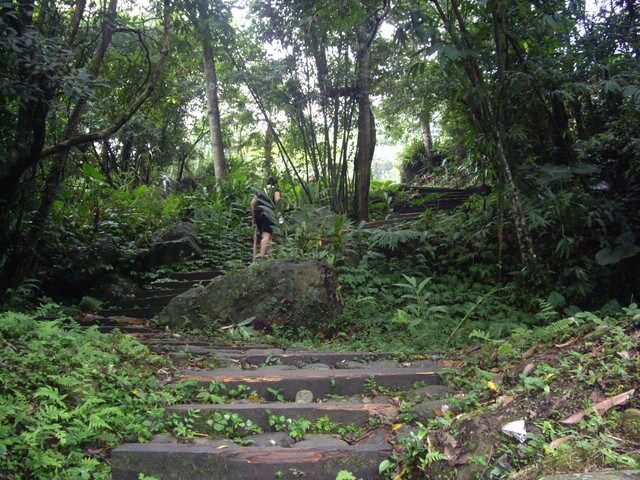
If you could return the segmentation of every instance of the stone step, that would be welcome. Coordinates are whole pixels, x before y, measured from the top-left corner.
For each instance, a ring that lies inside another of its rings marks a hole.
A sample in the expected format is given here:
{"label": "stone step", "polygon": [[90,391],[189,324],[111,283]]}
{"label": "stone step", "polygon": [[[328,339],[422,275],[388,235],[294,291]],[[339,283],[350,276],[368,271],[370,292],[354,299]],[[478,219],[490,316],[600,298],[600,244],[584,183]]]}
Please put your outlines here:
{"label": "stone step", "polygon": [[386,444],[370,445],[314,446],[312,442],[309,446],[275,447],[242,447],[229,442],[217,442],[206,444],[180,444],[170,443],[124,444],[111,452],[112,480],[138,480],[140,474],[174,480],[254,480],[293,479],[334,480],[341,470],[346,470],[352,473],[355,477],[370,480],[383,478],[378,472],[379,464],[391,454],[391,447]]}
{"label": "stone step", "polygon": [[187,290],[194,287],[199,286],[205,286],[210,283],[211,279],[199,280],[181,280],[161,279],[163,280],[158,280],[149,284],[155,289],[159,288],[166,289],[182,289]]}
{"label": "stone step", "polygon": [[269,398],[270,394],[268,389],[276,389],[288,401],[293,401],[297,391],[305,389],[311,391],[317,399],[332,395],[344,396],[361,394],[369,384],[392,389],[408,389],[418,382],[423,382],[428,385],[439,384],[438,373],[442,368],[435,364],[430,367],[383,368],[328,370],[275,370],[269,371],[269,367],[262,369],[241,371],[220,369],[216,370],[190,371],[182,372],[181,376],[182,380],[193,380],[206,387],[213,381],[223,382],[229,389],[235,389],[238,385],[243,384],[254,390],[264,398]]}
{"label": "stone step", "polygon": [[114,303],[114,307],[121,309],[133,308],[164,307],[177,295],[173,294],[167,294],[165,295],[160,295],[120,300]]}
{"label": "stone step", "polygon": [[132,299],[143,299],[155,297],[170,296],[174,297],[183,293],[187,291],[192,287],[189,286],[184,286],[186,287],[169,289],[157,288],[142,291],[136,294]]}
{"label": "stone step", "polygon": [[247,351],[243,354],[241,359],[252,365],[261,365],[270,362],[283,365],[294,365],[316,363],[321,363],[329,365],[334,365],[343,362],[348,362],[352,361],[361,362],[369,362],[389,357],[393,355],[392,353],[382,353],[376,354],[364,352],[346,352],[324,351],[282,351],[282,353],[270,352],[261,352],[255,348]]}
{"label": "stone step", "polygon": [[99,331],[103,333],[108,333],[112,332],[117,329],[123,333],[132,334],[145,334],[154,333],[153,329],[145,326],[127,325],[102,325],[98,327]]}
{"label": "stone step", "polygon": [[106,317],[126,317],[142,319],[150,319],[162,311],[164,307],[145,307],[143,308],[130,308],[118,309],[102,310],[97,314]]}
{"label": "stone step", "polygon": [[398,408],[387,403],[353,404],[337,402],[329,402],[325,403],[266,403],[262,404],[254,403],[204,404],[194,404],[170,406],[165,410],[167,415],[175,414],[184,415],[190,410],[200,410],[200,416],[194,420],[194,430],[205,429],[206,422],[214,412],[221,412],[236,413],[245,420],[250,420],[265,431],[271,430],[268,420],[270,411],[273,415],[282,416],[293,419],[305,419],[314,422],[323,417],[328,417],[331,422],[347,425],[353,424],[359,427],[365,426],[371,417],[382,418],[388,421],[394,420],[398,412]]}
{"label": "stone step", "polygon": [[189,281],[195,281],[210,280],[219,276],[225,273],[219,270],[212,270],[210,271],[205,271],[183,272],[178,272],[169,274],[168,277],[174,280]]}
{"label": "stone step", "polygon": [[85,314],[75,320],[82,326],[92,326],[96,325],[103,326],[145,326],[147,321],[146,319],[126,317],[127,316],[120,316],[106,317],[101,315]]}

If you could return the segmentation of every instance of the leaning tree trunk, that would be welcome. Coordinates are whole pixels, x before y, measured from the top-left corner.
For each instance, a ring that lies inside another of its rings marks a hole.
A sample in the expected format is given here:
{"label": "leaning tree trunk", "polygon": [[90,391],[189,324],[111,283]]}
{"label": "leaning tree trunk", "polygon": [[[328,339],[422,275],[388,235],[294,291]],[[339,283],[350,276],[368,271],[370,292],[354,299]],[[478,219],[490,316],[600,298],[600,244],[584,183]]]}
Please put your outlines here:
{"label": "leaning tree trunk", "polygon": [[203,2],[198,2],[198,9],[201,39],[203,50],[203,59],[205,78],[206,95],[208,110],[208,118],[210,130],[210,140],[216,180],[219,181],[224,178],[226,166],[222,136],[218,91],[218,84],[211,32],[209,24],[209,15],[207,9],[207,5]]}
{"label": "leaning tree trunk", "polygon": [[267,125],[265,134],[264,151],[264,177],[266,178],[272,174],[273,166],[273,152],[274,138],[273,131],[270,125]]}

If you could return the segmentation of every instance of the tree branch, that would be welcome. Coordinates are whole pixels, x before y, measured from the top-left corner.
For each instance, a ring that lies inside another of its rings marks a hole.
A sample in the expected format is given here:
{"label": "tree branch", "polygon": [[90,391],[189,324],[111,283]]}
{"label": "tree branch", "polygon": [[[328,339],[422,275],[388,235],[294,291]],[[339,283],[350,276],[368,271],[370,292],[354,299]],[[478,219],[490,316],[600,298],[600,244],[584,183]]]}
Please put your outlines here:
{"label": "tree branch", "polygon": [[101,140],[110,136],[117,132],[120,128],[128,122],[153,92],[161,75],[166,58],[169,52],[169,0],[165,0],[164,32],[160,57],[150,78],[149,84],[122,114],[118,120],[108,127],[101,130],[79,135],[60,142],[54,145],[43,148],[39,155],[39,159],[45,157],[61,152],[65,151],[75,146],[94,141]]}

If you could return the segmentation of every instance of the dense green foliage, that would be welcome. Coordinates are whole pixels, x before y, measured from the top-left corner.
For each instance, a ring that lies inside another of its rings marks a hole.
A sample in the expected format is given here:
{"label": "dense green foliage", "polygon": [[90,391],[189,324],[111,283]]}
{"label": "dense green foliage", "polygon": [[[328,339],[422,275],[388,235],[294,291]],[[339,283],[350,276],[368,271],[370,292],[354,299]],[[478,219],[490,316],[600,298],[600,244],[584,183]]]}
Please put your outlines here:
{"label": "dense green foliage", "polygon": [[[0,7],[0,300],[2,341],[0,457],[9,476],[26,464],[24,478],[107,478],[104,453],[124,439],[143,439],[163,428],[188,437],[190,425],[160,422],[161,407],[176,400],[228,395],[215,387],[201,391],[191,384],[162,389],[149,367],[160,361],[129,338],[81,331],[68,318],[51,319],[42,305],[51,297],[72,304],[93,293],[106,274],[116,272],[141,284],[174,270],[237,269],[251,261],[248,202],[269,171],[279,175],[284,223],[276,231],[275,257],[320,259],[337,270],[343,313],[319,331],[271,331],[281,344],[313,344],[319,338],[336,348],[393,349],[402,352],[459,347],[481,340],[510,358],[525,349],[504,338],[548,341],[594,319],[580,311],[618,312],[640,296],[640,186],[640,129],[639,10],[632,0],[613,0],[586,12],[584,1],[346,1],[267,0],[240,2],[247,17],[233,17],[230,1],[151,2],[147,10],[113,2],[4,2]],[[414,200],[396,184],[368,181],[367,155],[373,152],[377,132],[405,147],[399,157],[416,183],[451,187],[487,184],[491,192],[451,212],[426,211],[412,223],[363,230],[359,222],[367,217],[386,218]],[[197,225],[205,255],[184,264],[147,269],[144,261],[155,237],[182,220]],[[211,147],[206,145],[210,108],[202,107],[212,83],[218,90],[226,174],[214,178]],[[581,430],[555,432],[542,425],[531,450],[506,451],[520,464],[535,463],[554,436],[569,435],[588,456],[583,433],[602,426],[596,420]],[[441,460],[437,452],[421,452],[427,429],[407,441],[407,457],[385,465],[389,472],[407,462],[418,472]],[[517,387],[517,394],[547,393],[544,374],[578,370],[568,359],[565,371],[555,364]],[[202,43],[210,45],[217,78],[204,85]],[[632,313],[625,314],[622,334],[614,320],[603,323],[627,343]],[[616,448],[600,438],[607,465],[632,464],[611,453]],[[240,431],[240,419],[221,419],[210,427]],[[491,393],[482,391],[460,410],[475,407]]]}
{"label": "dense green foliage", "polygon": [[147,439],[162,426],[164,406],[172,400],[169,392],[163,394],[155,371],[163,366],[163,361],[134,339],[121,334],[105,335],[94,329],[83,331],[69,319],[62,316],[56,306],[43,306],[34,316],[9,312],[0,315],[0,335],[3,346],[1,356],[0,418],[2,425],[0,432],[0,475],[4,478],[51,478],[70,479],[109,478],[110,468],[103,462],[110,450],[123,441],[138,441]]}

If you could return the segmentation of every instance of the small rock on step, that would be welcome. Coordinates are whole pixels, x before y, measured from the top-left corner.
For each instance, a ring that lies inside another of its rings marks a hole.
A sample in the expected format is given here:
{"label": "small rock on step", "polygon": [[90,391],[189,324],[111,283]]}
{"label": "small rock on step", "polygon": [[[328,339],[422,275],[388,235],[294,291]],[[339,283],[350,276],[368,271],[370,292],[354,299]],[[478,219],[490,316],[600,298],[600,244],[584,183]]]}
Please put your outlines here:
{"label": "small rock on step", "polygon": [[296,442],[290,435],[284,432],[274,432],[272,433],[265,433],[253,435],[244,438],[243,440],[251,442],[247,444],[254,447],[290,447]]}
{"label": "small rock on step", "polygon": [[435,400],[427,401],[416,404],[411,408],[411,412],[416,415],[418,420],[423,423],[430,419],[434,419],[442,412],[447,408],[448,399],[441,399]]}
{"label": "small rock on step", "polygon": [[298,403],[309,404],[313,402],[314,398],[313,392],[309,390],[301,390],[296,393],[295,398],[295,402]]}

